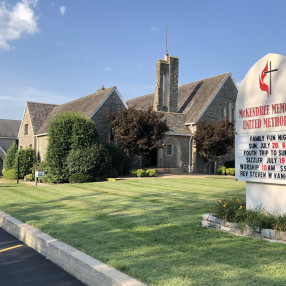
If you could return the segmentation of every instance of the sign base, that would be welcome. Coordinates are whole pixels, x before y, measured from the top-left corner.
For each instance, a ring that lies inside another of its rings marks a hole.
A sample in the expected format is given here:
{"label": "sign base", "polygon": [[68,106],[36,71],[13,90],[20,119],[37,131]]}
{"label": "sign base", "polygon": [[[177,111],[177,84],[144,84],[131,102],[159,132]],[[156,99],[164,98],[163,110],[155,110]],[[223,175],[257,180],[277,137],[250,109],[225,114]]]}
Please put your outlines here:
{"label": "sign base", "polygon": [[260,183],[246,182],[246,207],[248,210],[262,207],[266,211],[272,214],[286,214],[286,186],[284,185],[268,184]]}

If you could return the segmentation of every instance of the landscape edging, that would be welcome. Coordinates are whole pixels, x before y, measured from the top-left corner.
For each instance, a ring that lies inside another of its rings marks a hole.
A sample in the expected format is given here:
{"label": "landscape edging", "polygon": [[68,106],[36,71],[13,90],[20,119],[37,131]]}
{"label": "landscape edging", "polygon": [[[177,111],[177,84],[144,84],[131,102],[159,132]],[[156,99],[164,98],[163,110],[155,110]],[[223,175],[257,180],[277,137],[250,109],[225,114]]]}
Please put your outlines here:
{"label": "landscape edging", "polygon": [[240,229],[238,223],[235,223],[227,222],[223,220],[218,218],[213,214],[204,214],[203,216],[202,225],[203,227],[219,229],[225,231],[241,236],[245,236],[254,237],[259,239],[263,239],[280,242],[285,243],[286,243],[286,232],[283,232],[271,229],[258,229],[254,231],[252,228],[248,227],[244,228],[245,229]]}
{"label": "landscape edging", "polygon": [[23,242],[30,247],[34,249],[75,277],[84,283],[89,286],[146,286],[145,284],[99,261],[69,245],[66,244],[32,227],[20,221],[4,212],[0,211],[0,227]]}

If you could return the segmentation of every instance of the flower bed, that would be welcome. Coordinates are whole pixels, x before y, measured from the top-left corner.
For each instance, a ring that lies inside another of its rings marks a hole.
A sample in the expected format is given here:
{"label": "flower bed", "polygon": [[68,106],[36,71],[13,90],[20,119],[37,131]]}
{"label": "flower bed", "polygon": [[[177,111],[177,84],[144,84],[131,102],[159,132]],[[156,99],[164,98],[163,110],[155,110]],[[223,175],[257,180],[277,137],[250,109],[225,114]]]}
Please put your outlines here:
{"label": "flower bed", "polygon": [[279,231],[271,229],[263,229],[265,228],[260,229],[258,228],[255,230],[247,226],[246,227],[242,229],[240,228],[238,223],[233,223],[225,221],[216,217],[216,215],[212,214],[204,214],[203,216],[202,225],[203,227],[219,229],[221,230],[230,232],[236,234],[236,235],[254,237],[260,239],[274,240],[277,241],[286,242],[286,232]]}

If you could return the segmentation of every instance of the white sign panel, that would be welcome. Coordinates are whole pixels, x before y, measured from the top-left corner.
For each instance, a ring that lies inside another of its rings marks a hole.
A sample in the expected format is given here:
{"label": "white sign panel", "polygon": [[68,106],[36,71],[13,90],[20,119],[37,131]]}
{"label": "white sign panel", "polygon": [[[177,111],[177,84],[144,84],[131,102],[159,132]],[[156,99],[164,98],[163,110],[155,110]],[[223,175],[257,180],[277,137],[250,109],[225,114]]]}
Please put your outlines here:
{"label": "white sign panel", "polygon": [[286,57],[275,54],[268,54],[256,63],[248,72],[240,86],[236,104],[236,179],[252,182],[256,182],[280,184],[286,184]]}
{"label": "white sign panel", "polygon": [[35,171],[35,177],[44,177],[44,171]]}

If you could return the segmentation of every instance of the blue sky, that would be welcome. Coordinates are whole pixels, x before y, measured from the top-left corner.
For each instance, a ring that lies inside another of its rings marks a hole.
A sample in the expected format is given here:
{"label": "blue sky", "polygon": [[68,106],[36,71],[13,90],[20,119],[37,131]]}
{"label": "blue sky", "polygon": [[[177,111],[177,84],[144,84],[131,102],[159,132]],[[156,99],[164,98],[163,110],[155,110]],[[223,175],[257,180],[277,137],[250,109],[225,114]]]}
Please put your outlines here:
{"label": "blue sky", "polygon": [[96,92],[103,84],[105,87],[116,86],[125,99],[139,96],[153,92],[155,83],[155,68],[156,60],[165,56],[165,26],[168,21],[168,50],[170,55],[179,57],[179,84],[184,84],[230,71],[235,81],[239,83],[253,64],[269,52],[286,55],[286,16],[286,1],[280,0],[272,1],[252,0],[199,0],[178,1],[164,0],[104,0],[8,0],[4,2],[0,0],[0,119],[21,119],[26,101],[33,101],[60,104]]}

